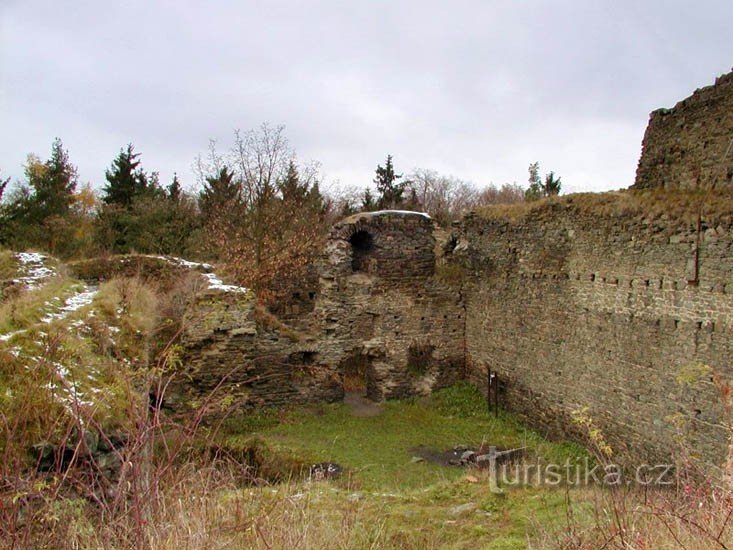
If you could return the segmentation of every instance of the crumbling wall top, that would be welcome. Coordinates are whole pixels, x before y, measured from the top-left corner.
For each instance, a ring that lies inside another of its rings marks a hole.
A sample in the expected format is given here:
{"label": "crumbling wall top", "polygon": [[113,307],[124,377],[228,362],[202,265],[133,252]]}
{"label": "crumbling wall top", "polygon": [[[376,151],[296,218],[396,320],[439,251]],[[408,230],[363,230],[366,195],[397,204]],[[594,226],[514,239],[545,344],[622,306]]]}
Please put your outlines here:
{"label": "crumbling wall top", "polygon": [[642,151],[637,170],[634,188],[663,188],[706,189],[733,185],[733,72],[717,77],[713,85],[698,89],[690,96],[677,103],[672,109],[659,109],[652,112],[642,143]]}
{"label": "crumbling wall top", "polygon": [[382,210],[384,211],[357,213],[334,225],[331,231],[327,247],[327,269],[329,276],[341,277],[359,273],[397,282],[432,276],[435,270],[435,241],[434,232],[436,227],[430,216],[424,213],[398,210]]}

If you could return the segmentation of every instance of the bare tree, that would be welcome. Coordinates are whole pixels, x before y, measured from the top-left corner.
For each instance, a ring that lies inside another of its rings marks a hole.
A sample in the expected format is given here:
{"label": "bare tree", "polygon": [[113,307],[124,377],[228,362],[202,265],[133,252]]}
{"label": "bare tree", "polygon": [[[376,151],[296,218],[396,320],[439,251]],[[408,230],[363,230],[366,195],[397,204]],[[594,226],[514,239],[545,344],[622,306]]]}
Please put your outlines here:
{"label": "bare tree", "polygon": [[231,149],[225,154],[218,153],[215,144],[211,142],[207,159],[198,159],[197,170],[202,184],[227,168],[239,192],[209,220],[205,233],[208,244],[240,282],[261,290],[266,289],[273,279],[285,271],[293,272],[310,261],[314,255],[325,231],[325,216],[327,204],[319,190],[319,167],[315,163],[299,167],[285,135],[283,127],[264,124],[257,129],[244,132],[236,131]]}

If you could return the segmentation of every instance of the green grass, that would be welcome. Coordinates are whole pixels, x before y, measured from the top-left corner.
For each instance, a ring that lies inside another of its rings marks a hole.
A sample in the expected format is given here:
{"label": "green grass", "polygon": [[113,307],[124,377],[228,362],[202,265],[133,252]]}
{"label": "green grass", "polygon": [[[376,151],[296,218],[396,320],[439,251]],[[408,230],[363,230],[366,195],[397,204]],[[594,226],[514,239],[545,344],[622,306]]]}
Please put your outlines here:
{"label": "green grass", "polygon": [[586,455],[582,448],[570,443],[550,443],[534,432],[524,427],[511,415],[502,412],[497,419],[486,412],[484,403],[478,391],[465,383],[437,393],[432,398],[385,402],[382,414],[372,417],[353,417],[348,406],[340,403],[295,409],[277,417],[271,416],[248,418],[237,434],[237,424],[229,423],[226,442],[231,447],[247,446],[253,437],[265,442],[274,452],[294,451],[308,462],[333,461],[345,467],[356,485],[372,490],[383,489],[418,489],[443,481],[455,480],[465,475],[465,470],[423,462],[413,463],[410,449],[422,445],[438,450],[448,450],[458,445],[479,446],[483,444],[506,448],[527,447],[529,454],[559,463]]}
{"label": "green grass", "polygon": [[[254,444],[272,454],[285,468],[300,463],[331,461],[341,464],[347,471],[342,478],[330,482],[316,483],[296,481],[277,490],[299,495],[307,500],[308,514],[339,517],[351,509],[365,522],[381,529],[380,539],[396,546],[467,548],[477,544],[485,548],[525,548],[528,535],[561,527],[566,507],[564,490],[538,486],[506,488],[503,494],[492,493],[487,472],[413,461],[410,449],[421,444],[441,451],[460,445],[492,444],[501,447],[527,447],[530,461],[540,457],[550,461],[562,462],[588,456],[581,447],[568,443],[551,443],[524,427],[511,415],[503,413],[497,418],[487,413],[481,394],[467,383],[436,392],[431,398],[386,402],[382,414],[371,417],[354,417],[346,404],[336,404],[296,408],[284,413],[269,412],[228,423],[223,439],[230,448],[245,448]],[[460,505],[468,505],[472,509],[460,512]],[[361,535],[367,540],[373,535],[364,531]]]}

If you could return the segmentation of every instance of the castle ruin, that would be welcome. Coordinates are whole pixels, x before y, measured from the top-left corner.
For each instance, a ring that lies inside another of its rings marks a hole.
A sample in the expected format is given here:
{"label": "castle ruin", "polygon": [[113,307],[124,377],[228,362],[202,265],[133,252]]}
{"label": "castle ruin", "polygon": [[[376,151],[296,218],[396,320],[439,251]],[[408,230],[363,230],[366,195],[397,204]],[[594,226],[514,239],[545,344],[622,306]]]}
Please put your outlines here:
{"label": "castle ruin", "polygon": [[[471,380],[486,392],[488,371],[498,376],[501,403],[544,432],[577,437],[571,416],[584,407],[620,456],[632,460],[669,460],[681,432],[709,465],[723,464],[729,436],[716,380],[733,378],[733,202],[724,187],[732,182],[733,157],[723,161],[733,133],[733,73],[668,110],[654,111],[646,132],[635,185],[630,191],[565,196],[509,209],[468,215],[447,233],[422,213],[391,211],[356,214],[333,227],[320,262],[313,268],[314,284],[293,293],[294,310],[287,310],[286,321],[258,308],[252,297],[201,298],[183,339],[190,358],[181,394],[191,399],[210,391],[232,366],[243,365],[227,379],[229,396],[242,408],[342,399],[345,379],[355,379],[369,398],[377,400],[424,394],[462,378]],[[686,192],[702,186],[713,193],[701,198]]]}

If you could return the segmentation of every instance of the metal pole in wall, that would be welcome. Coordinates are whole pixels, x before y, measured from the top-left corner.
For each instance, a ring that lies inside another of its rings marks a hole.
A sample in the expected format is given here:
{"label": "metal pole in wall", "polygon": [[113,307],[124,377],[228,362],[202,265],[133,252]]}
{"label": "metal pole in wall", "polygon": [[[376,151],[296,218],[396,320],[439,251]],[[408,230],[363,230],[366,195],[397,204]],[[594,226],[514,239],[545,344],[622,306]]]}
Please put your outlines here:
{"label": "metal pole in wall", "polygon": [[492,376],[492,380],[494,387],[494,395],[495,399],[494,408],[495,417],[498,418],[499,406],[499,383],[497,375],[494,373]]}
{"label": "metal pole in wall", "polygon": [[487,365],[487,395],[486,393],[487,401],[487,411],[490,415],[491,411],[491,395],[492,383],[491,385],[492,377],[491,368]]}

